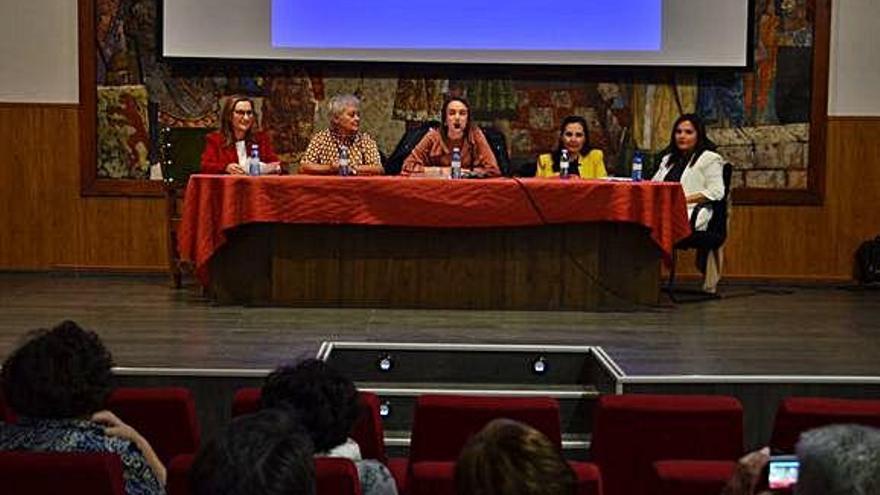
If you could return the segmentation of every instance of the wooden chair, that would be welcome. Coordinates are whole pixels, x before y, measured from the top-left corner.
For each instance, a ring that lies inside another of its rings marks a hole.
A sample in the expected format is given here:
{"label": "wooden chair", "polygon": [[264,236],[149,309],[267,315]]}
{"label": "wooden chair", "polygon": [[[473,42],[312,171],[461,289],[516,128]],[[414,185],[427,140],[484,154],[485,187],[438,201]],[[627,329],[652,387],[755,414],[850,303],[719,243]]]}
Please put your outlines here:
{"label": "wooden chair", "polygon": [[199,172],[201,154],[203,150],[205,135],[212,129],[198,128],[174,128],[166,127],[161,132],[160,139],[164,194],[166,207],[166,225],[168,261],[172,287],[177,288],[182,287],[183,274],[191,272],[189,264],[181,259],[177,244],[177,236],[182,216],[184,192],[190,175]]}

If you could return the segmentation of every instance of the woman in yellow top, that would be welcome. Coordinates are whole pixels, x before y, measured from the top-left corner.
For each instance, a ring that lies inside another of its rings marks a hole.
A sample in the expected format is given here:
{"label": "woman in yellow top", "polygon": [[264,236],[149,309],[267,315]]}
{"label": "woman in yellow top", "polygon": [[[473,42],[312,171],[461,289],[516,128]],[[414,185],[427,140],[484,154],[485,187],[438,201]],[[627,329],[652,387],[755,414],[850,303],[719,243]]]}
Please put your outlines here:
{"label": "woman in yellow top", "polygon": [[607,177],[602,150],[590,148],[587,132],[588,127],[585,119],[579,116],[568,116],[563,120],[561,125],[559,142],[556,149],[551,153],[543,154],[538,157],[536,173],[536,177],[553,177],[559,175],[560,165],[560,159],[563,149],[567,151],[570,158],[569,174],[586,179]]}

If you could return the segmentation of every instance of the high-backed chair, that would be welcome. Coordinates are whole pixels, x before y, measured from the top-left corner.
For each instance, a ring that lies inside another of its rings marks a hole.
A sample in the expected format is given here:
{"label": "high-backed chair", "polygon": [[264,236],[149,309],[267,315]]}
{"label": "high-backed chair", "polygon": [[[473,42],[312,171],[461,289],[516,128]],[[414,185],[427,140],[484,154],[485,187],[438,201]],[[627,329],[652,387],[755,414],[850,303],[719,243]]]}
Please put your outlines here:
{"label": "high-backed chair", "polygon": [[166,464],[175,456],[183,454],[193,454],[198,450],[200,441],[200,431],[195,409],[194,399],[191,392],[186,388],[167,387],[165,388],[117,388],[107,400],[106,407],[123,421],[136,429],[151,445],[162,462]]}
{"label": "high-backed chair", "polygon": [[600,466],[604,492],[610,495],[642,495],[652,493],[651,484],[655,478],[654,463],[661,460],[736,461],[743,451],[743,414],[741,404],[734,397],[718,396],[653,395],[607,395],[600,397],[595,410],[591,447],[592,460]]}
{"label": "high-backed chair", "polygon": [[[487,397],[437,395],[425,395],[418,398],[415,408],[410,448],[410,455],[406,468],[392,462],[390,466],[401,487],[411,495],[451,495],[455,494],[454,479],[454,465],[462,449],[470,438],[493,419],[506,418],[524,423],[540,431],[555,445],[561,449],[561,433],[558,401],[551,398]],[[601,481],[597,468],[587,463],[572,463],[578,482],[578,494],[601,494]]]}
{"label": "high-backed chair", "polygon": [[[375,394],[368,392],[359,392],[359,404],[360,414],[352,429],[351,436],[359,445],[362,457],[366,459],[375,459],[387,465],[388,459],[385,451],[384,440],[384,428],[379,415],[379,399]],[[238,389],[233,397],[232,413],[233,417],[258,411],[260,407],[261,389],[254,387]]]}
{"label": "high-backed chair", "polygon": [[212,129],[198,128],[164,128],[161,132],[160,139],[163,180],[163,190],[165,195],[166,217],[167,252],[170,274],[173,288],[178,288],[182,287],[182,278],[184,273],[189,270],[189,266],[181,260],[177,244],[177,236],[182,214],[183,193],[186,187],[190,175],[199,172],[201,156],[204,146],[204,137]]}
{"label": "high-backed chair", "polygon": [[792,453],[801,433],[811,429],[833,424],[851,423],[880,428],[880,400],[848,399],[805,397],[790,397],[781,401],[777,409],[773,430],[770,441],[771,448],[781,452]]}
{"label": "high-backed chair", "polygon": [[61,493],[68,495],[125,495],[122,462],[118,455],[107,453],[61,453],[0,451],[0,493],[7,495],[55,495]]}
{"label": "high-backed chair", "polygon": [[[732,166],[729,162],[723,166],[724,195],[721,200],[704,203],[696,206],[691,215],[690,222],[693,234],[675,244],[673,251],[668,282],[664,289],[673,301],[679,302],[676,292],[675,283],[677,252],[681,250],[695,249],[697,251],[696,260],[698,270],[704,275],[704,287],[706,283],[706,277],[714,276],[707,273],[707,268],[710,262],[710,257],[720,250],[726,240],[728,230],[731,204],[730,197],[732,174]],[[695,227],[696,220],[701,209],[711,205],[712,215],[706,230],[698,232]],[[701,293],[701,299],[715,298],[714,293]],[[721,267],[715,266],[719,272]],[[714,290],[714,282],[711,289]]]}

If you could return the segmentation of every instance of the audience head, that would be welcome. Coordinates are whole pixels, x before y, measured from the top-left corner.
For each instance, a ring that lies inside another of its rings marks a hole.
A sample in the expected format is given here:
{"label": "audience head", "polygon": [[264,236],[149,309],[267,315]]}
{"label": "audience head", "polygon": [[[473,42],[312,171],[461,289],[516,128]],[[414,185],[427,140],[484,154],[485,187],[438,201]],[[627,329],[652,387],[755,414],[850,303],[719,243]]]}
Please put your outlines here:
{"label": "audience head", "polygon": [[674,156],[697,156],[704,151],[709,150],[714,150],[717,146],[707,137],[705,126],[703,122],[697,114],[684,114],[677,118],[673,125],[672,132],[669,143],[663,154],[670,153]]}
{"label": "audience head", "polygon": [[470,106],[465,98],[457,96],[446,98],[442,107],[441,116],[441,133],[444,139],[460,139],[467,134],[470,129]]}
{"label": "audience head", "polygon": [[233,144],[237,141],[250,138],[254,127],[258,124],[258,117],[253,100],[248,97],[240,95],[234,95],[226,98],[221,111],[221,132],[226,140],[227,146]]}
{"label": "audience head", "polygon": [[353,382],[321,360],[309,359],[293,367],[281,367],[268,376],[262,388],[262,407],[293,409],[312,438],[316,452],[325,452],[341,444],[345,443],[359,412],[358,403],[358,392]]}
{"label": "audience head", "polygon": [[345,135],[349,135],[357,133],[359,129],[360,117],[360,100],[355,96],[351,94],[344,94],[332,97],[328,102],[328,110],[331,128],[335,131]]}
{"label": "audience head", "polygon": [[309,437],[296,420],[295,416],[286,411],[266,409],[254,414],[242,416],[233,420],[226,429],[204,446],[197,456],[190,472],[190,481],[194,495],[311,495],[315,493],[313,449]]}
{"label": "audience head", "polygon": [[112,357],[95,332],[84,330],[72,321],[65,321],[50,330],[40,329],[30,334],[30,338],[10,355],[3,364],[0,380],[3,393],[10,408],[20,415],[39,418],[86,418],[103,407],[105,401],[112,388]]}
{"label": "audience head", "polygon": [[462,452],[455,467],[455,481],[459,495],[569,495],[575,492],[575,475],[557,447],[538,431],[524,424],[508,419],[495,419],[472,438]]}
{"label": "audience head", "polygon": [[796,448],[796,454],[800,461],[800,470],[795,492],[798,495],[857,495],[880,494],[880,430],[858,425],[833,425],[808,431],[802,434]]}

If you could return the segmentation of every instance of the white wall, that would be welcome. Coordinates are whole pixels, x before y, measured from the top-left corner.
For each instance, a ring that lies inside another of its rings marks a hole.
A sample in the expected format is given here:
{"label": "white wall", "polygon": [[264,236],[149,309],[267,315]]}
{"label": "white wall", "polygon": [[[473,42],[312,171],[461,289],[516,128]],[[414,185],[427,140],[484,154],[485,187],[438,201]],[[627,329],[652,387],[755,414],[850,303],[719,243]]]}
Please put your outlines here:
{"label": "white wall", "polygon": [[[78,101],[77,46],[77,25],[76,0],[0,0],[0,102],[74,103]],[[876,25],[880,17],[880,0],[833,0],[832,38],[828,111],[830,115],[869,116],[880,116],[880,42],[876,41]]]}
{"label": "white wall", "polygon": [[880,19],[880,0],[834,0],[831,39],[829,86],[829,115],[864,116],[880,116],[880,35],[877,30]]}
{"label": "white wall", "polygon": [[77,34],[77,0],[0,0],[0,101],[11,102],[78,103]]}

